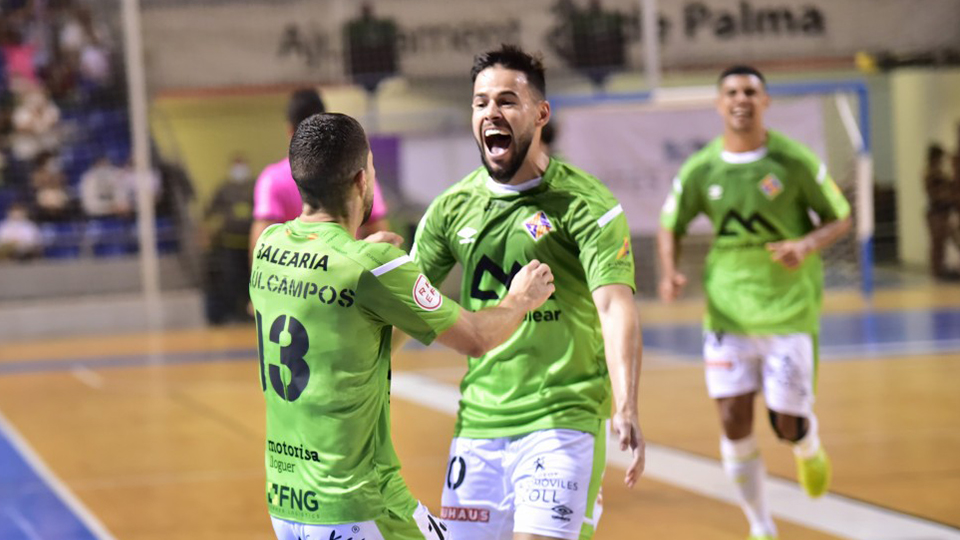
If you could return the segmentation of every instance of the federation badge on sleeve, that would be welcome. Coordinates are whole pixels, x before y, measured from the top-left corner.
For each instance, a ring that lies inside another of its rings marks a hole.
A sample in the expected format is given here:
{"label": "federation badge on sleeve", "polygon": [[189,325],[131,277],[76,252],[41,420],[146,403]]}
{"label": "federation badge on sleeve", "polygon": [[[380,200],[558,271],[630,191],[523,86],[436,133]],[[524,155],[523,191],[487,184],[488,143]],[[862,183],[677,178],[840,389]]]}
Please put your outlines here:
{"label": "federation badge on sleeve", "polygon": [[549,219],[543,211],[537,211],[532,217],[523,223],[526,230],[536,242],[554,229]]}
{"label": "federation badge on sleeve", "polygon": [[622,259],[631,253],[630,245],[630,241],[629,237],[625,237],[623,243],[616,256],[616,260],[620,260]]}
{"label": "federation badge on sleeve", "polygon": [[423,274],[420,274],[415,283],[413,290],[413,298],[419,307],[427,311],[435,311],[441,307],[443,298],[441,294],[429,281]]}

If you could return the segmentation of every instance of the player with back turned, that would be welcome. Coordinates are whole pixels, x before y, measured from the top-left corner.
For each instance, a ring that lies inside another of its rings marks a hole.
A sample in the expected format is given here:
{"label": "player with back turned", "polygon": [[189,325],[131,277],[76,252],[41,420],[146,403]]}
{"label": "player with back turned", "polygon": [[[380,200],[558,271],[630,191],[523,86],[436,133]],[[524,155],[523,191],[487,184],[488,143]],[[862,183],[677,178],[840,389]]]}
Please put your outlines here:
{"label": "player with back turned", "polygon": [[413,497],[399,473],[400,466],[390,438],[389,396],[392,325],[426,344],[436,340],[464,354],[481,355],[505,341],[520,324],[526,312],[538,308],[554,290],[549,267],[534,260],[521,269],[503,300],[483,310],[469,313],[439,293],[407,254],[388,243],[373,243],[376,239],[400,241],[393,233],[379,233],[365,241],[355,240],[356,230],[372,209],[375,171],[369,144],[359,122],[345,115],[321,113],[303,121],[294,134],[290,149],[290,166],[302,198],[303,211],[298,219],[266,228],[254,249],[250,291],[256,318],[260,364],[259,378],[266,405],[266,499],[279,540],[346,538],[373,540],[448,540],[455,537]]}

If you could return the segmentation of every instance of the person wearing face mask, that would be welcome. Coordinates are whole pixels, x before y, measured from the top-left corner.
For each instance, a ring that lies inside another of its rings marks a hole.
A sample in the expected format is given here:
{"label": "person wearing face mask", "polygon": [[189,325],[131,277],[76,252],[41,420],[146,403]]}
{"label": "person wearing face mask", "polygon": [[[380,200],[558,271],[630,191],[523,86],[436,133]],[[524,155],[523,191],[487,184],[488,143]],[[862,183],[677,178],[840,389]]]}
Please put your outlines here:
{"label": "person wearing face mask", "polygon": [[638,418],[638,387],[641,345],[629,227],[621,205],[598,179],[544,152],[542,131],[551,118],[542,61],[517,47],[506,45],[476,56],[473,67],[472,126],[482,165],[433,201],[419,224],[411,255],[432,282],[441,282],[457,262],[463,267],[462,303],[469,310],[481,309],[501,300],[521,266],[534,258],[550,265],[556,279],[556,292],[541,309],[528,312],[521,326],[504,345],[485,354],[470,355],[442,495],[442,513],[455,537],[490,540],[591,539],[601,513],[600,483],[605,465],[606,421],[608,417],[620,449],[632,452],[624,483],[632,488],[643,472],[645,448]]}
{"label": "person wearing face mask", "polygon": [[254,178],[245,157],[238,155],[232,161],[226,178],[218,188],[204,214],[207,250],[206,316],[211,324],[249,321],[247,301],[249,246],[250,227],[253,221],[253,200]]}
{"label": "person wearing face mask", "polygon": [[660,266],[659,295],[665,303],[677,299],[687,281],[678,270],[679,243],[690,222],[700,213],[706,214],[715,230],[703,277],[707,301],[703,350],[707,390],[717,405],[722,431],[720,447],[724,469],[735,485],[742,509],[750,524],[750,540],[772,540],[778,537],[764,491],[766,473],[752,429],[755,395],[762,394],[772,428],[778,438],[793,449],[800,485],[811,498],[822,496],[830,487],[831,465],[820,442],[817,419],[813,411],[816,387],[819,316],[823,285],[823,264],[819,254],[851,229],[851,207],[821,160],[807,147],[765,126],[764,114],[771,102],[763,75],[753,67],[740,65],[723,70],[718,79],[717,110],[723,121],[723,133],[683,164],[662,209],[657,240]]}

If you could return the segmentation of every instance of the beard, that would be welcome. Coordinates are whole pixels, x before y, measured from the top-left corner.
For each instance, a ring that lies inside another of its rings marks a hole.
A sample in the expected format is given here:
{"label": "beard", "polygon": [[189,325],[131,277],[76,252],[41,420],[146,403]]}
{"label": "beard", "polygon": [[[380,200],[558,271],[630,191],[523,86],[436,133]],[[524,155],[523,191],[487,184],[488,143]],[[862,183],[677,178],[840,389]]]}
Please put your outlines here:
{"label": "beard", "polygon": [[522,165],[529,151],[533,139],[532,134],[523,138],[516,137],[514,141],[516,151],[512,157],[504,167],[497,169],[488,161],[482,137],[478,144],[482,162],[491,178],[497,182],[503,184],[508,183],[518,171]]}

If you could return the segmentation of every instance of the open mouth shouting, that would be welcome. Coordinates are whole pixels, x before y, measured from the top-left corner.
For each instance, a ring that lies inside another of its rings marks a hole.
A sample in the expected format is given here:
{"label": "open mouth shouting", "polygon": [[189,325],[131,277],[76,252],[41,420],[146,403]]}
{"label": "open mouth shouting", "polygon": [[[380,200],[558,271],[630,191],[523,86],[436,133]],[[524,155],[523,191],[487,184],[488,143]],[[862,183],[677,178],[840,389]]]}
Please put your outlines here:
{"label": "open mouth shouting", "polygon": [[483,129],[482,137],[483,143],[486,153],[490,160],[500,163],[504,163],[511,148],[513,137],[509,131],[503,128],[492,126]]}

